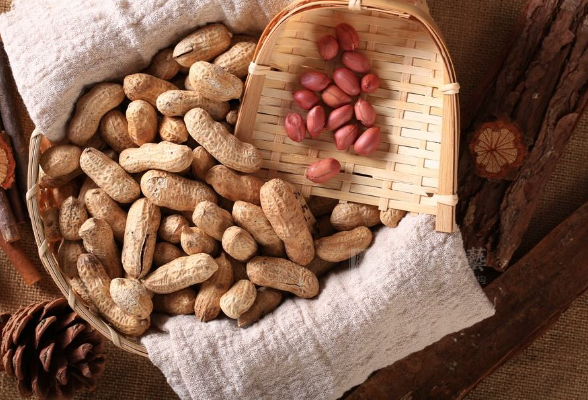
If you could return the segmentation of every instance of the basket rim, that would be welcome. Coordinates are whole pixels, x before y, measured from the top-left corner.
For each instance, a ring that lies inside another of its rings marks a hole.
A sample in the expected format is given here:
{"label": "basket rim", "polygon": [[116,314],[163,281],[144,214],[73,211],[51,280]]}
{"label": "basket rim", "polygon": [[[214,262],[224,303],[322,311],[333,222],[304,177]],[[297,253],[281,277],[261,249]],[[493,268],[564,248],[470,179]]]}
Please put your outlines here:
{"label": "basket rim", "polygon": [[43,223],[40,217],[38,192],[40,188],[38,182],[39,175],[40,149],[42,134],[36,127],[31,136],[29,144],[29,160],[27,186],[27,206],[36,243],[39,250],[38,254],[42,264],[68,302],[70,306],[76,313],[116,346],[124,350],[145,357],[149,357],[146,348],[139,342],[129,338],[122,334],[117,332],[98,315],[88,308],[74,291],[63,273],[55,256],[49,248],[49,243],[46,238],[43,227]]}

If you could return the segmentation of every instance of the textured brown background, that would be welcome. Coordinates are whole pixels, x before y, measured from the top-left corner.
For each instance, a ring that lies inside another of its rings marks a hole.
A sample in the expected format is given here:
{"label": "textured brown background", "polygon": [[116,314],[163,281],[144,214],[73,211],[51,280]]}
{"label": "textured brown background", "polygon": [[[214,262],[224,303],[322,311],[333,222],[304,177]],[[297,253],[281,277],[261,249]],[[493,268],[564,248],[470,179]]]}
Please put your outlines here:
{"label": "textured brown background", "polygon": [[[467,399],[585,399],[588,392],[588,347],[585,342],[588,335],[588,293],[575,302],[552,329],[521,354],[509,362],[484,381],[469,395]],[[509,37],[524,0],[495,0],[484,2],[473,0],[428,0],[432,13],[446,36],[457,70],[462,89],[461,96],[462,104],[467,104],[473,89],[487,70],[488,66]],[[582,119],[544,194],[521,250],[528,250],[547,233],[588,199],[588,113]],[[79,394],[78,399],[155,399],[175,397],[161,373],[145,359],[126,353],[109,344],[108,349],[108,365],[97,390],[91,394]],[[0,280],[2,287],[0,298],[0,311],[14,310],[31,302],[60,295],[47,274],[41,283],[31,288],[25,287],[4,256],[0,252]],[[14,382],[0,373],[0,399],[17,399]],[[31,231],[28,227],[23,233],[23,244],[32,258],[36,258],[37,251]],[[0,0],[0,12],[8,10],[11,0]],[[31,122],[23,116],[27,133],[33,130]],[[533,271],[529,271],[529,279],[533,279]]]}

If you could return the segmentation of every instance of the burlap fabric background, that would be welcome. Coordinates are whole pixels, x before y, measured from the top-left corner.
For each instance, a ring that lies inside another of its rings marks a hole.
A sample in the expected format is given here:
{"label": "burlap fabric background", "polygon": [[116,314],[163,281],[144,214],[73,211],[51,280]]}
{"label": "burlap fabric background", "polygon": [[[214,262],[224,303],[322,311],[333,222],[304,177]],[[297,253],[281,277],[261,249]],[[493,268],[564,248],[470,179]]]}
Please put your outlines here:
{"label": "burlap fabric background", "polygon": [[[468,399],[583,399],[588,391],[588,347],[585,343],[588,333],[588,293],[575,302],[552,329],[529,348],[490,376],[468,395]],[[519,12],[526,0],[493,0],[486,2],[471,0],[428,0],[431,11],[446,37],[458,71],[458,78],[462,86],[461,99],[465,105],[473,89],[511,32]],[[582,119],[542,198],[541,203],[522,247],[525,252],[560,222],[588,199],[588,113]],[[108,345],[108,365],[97,390],[91,394],[79,394],[77,399],[153,399],[176,398],[161,373],[145,359],[130,354]],[[31,288],[25,286],[10,265],[4,255],[0,253],[0,311],[14,310],[32,302],[61,295],[47,274],[41,283]],[[13,380],[0,373],[0,399],[13,399],[18,397]],[[30,228],[23,228],[23,245],[32,258],[36,258],[37,251]],[[29,135],[34,126],[26,116],[24,106],[20,105],[25,130]],[[11,0],[0,0],[0,13],[9,10]],[[530,271],[528,279],[534,279]],[[43,269],[38,261],[38,269]]]}

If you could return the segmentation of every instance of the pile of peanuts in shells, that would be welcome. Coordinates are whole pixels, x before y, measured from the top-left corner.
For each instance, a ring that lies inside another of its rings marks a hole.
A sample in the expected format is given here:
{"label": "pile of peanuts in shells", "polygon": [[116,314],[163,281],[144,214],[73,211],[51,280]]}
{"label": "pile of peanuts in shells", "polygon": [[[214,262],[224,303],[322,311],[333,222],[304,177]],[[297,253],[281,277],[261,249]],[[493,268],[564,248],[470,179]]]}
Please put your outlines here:
{"label": "pile of peanuts in shells", "polygon": [[[376,207],[313,196],[305,199],[297,188],[278,178],[265,182],[253,175],[262,168],[262,154],[252,145],[241,141],[232,134],[248,69],[256,47],[256,38],[232,34],[223,24],[210,24],[195,31],[172,48],[160,51],[145,71],[126,76],[123,83],[98,83],[79,99],[67,128],[67,138],[57,144],[42,138],[39,205],[45,234],[71,287],[88,307],[123,334],[138,337],[149,328],[152,313],[193,314],[204,323],[223,315],[236,320],[239,327],[247,327],[278,307],[285,296],[314,297],[320,292],[318,279],[337,264],[366,250],[372,242],[372,228],[381,223],[394,228],[406,213],[398,210],[379,211]],[[340,46],[345,50],[354,39],[348,28],[336,30],[337,36],[322,37],[318,44],[320,53],[334,58]],[[355,81],[345,72],[345,81]],[[319,170],[315,179],[325,179]]]}

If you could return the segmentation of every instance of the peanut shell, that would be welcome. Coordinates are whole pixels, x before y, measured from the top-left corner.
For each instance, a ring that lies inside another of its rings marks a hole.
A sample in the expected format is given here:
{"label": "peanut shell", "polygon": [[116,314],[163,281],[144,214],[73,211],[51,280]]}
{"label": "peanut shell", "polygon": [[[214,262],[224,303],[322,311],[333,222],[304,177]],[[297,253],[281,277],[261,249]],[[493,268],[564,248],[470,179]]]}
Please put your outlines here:
{"label": "peanut shell", "polygon": [[367,249],[372,241],[373,235],[370,229],[364,226],[361,226],[349,231],[342,231],[330,236],[319,239],[315,241],[315,247],[317,256],[325,261],[334,262],[340,262],[353,257]]}
{"label": "peanut shell", "polygon": [[122,261],[123,267],[129,276],[133,278],[140,278],[146,276],[151,269],[159,225],[161,220],[161,213],[159,207],[148,199],[142,198],[133,203],[128,214],[122,252]]}
{"label": "peanut shell", "polygon": [[233,269],[225,254],[223,252],[216,260],[219,269],[207,280],[202,283],[198,292],[194,305],[193,310],[197,318],[201,321],[206,322],[214,319],[219,315],[221,310],[220,305],[220,299],[231,287],[233,283]]}
{"label": "peanut shell", "polygon": [[154,170],[149,170],[141,178],[141,189],[144,195],[153,202],[161,207],[165,207],[177,211],[193,211],[200,202],[204,201],[217,202],[217,195],[209,186],[204,183],[187,179],[169,172]]}
{"label": "peanut shell", "polygon": [[247,280],[240,280],[233,285],[220,299],[220,306],[224,314],[230,318],[237,319],[253,305],[257,294],[254,284]]}
{"label": "peanut shell", "polygon": [[218,264],[210,255],[202,253],[176,259],[160,267],[147,276],[144,282],[145,286],[154,293],[163,294],[171,293],[205,281],[211,277],[218,270]]}
{"label": "peanut shell", "polygon": [[250,280],[255,284],[289,292],[303,298],[311,298],[317,295],[319,290],[319,285],[317,277],[306,268],[285,259],[268,257],[256,257],[247,263],[247,274]]}

